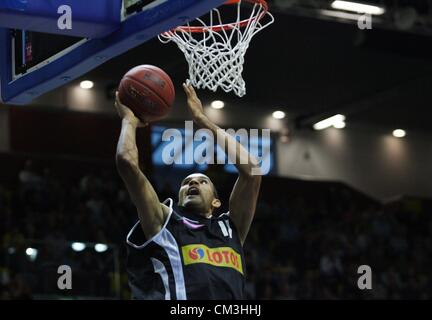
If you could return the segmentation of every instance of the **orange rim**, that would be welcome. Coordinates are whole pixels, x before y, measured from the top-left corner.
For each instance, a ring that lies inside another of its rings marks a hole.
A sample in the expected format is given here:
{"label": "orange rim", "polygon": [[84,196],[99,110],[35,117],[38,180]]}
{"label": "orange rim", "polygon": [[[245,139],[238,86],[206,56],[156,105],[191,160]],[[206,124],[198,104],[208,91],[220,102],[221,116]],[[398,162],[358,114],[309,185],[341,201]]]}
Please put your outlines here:
{"label": "orange rim", "polygon": [[[216,25],[211,27],[207,27],[199,26],[193,27],[181,26],[172,30],[175,31],[187,32],[196,33],[202,33],[206,32],[210,29],[215,32],[218,32],[224,30],[228,30],[232,29],[237,26],[242,27],[246,26],[252,20],[260,20],[267,14],[268,10],[268,3],[264,0],[242,0],[244,1],[253,4],[258,4],[262,6],[264,10],[259,16],[248,19],[242,20],[238,22],[227,24]],[[241,0],[227,0],[223,5],[231,5],[238,4]]]}

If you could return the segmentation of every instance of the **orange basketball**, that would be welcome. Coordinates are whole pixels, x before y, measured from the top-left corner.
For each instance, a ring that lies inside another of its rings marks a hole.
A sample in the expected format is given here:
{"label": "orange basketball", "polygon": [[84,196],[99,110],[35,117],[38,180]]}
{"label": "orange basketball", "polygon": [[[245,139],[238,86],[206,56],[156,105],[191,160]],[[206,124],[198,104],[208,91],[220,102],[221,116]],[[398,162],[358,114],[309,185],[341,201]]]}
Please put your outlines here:
{"label": "orange basketball", "polygon": [[118,90],[120,102],[130,108],[139,119],[145,122],[150,122],[162,119],[170,112],[175,99],[175,90],[171,79],[166,72],[156,66],[148,65],[141,65],[132,69],[125,74],[120,83]]}

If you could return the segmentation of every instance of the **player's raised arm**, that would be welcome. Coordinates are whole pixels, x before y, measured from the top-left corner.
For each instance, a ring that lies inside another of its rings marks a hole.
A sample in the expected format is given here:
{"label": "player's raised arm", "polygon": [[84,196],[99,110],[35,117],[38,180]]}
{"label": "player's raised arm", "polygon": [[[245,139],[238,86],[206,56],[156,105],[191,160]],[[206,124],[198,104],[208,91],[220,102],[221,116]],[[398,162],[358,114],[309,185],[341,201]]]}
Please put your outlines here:
{"label": "player's raised arm", "polygon": [[201,102],[197,96],[193,87],[190,85],[183,84],[183,86],[188,98],[188,105],[194,121],[199,126],[211,130],[214,135],[218,137],[217,142],[225,141],[222,147],[227,147],[228,156],[233,158],[235,165],[239,172],[239,177],[236,182],[230,197],[229,204],[230,216],[238,231],[242,244],[244,243],[254,216],[261,182],[261,178],[258,162],[255,158],[251,156],[245,148],[231,136],[208,119],[203,110]]}
{"label": "player's raised arm", "polygon": [[132,111],[120,102],[117,94],[115,106],[118,113],[122,120],[122,127],[117,147],[116,158],[116,163],[119,174],[124,182],[133,202],[137,208],[141,226],[146,237],[149,238],[160,231],[168,214],[167,208],[160,203],[157,195],[154,189],[139,167],[138,149],[136,143],[136,129],[145,125],[134,115]]}

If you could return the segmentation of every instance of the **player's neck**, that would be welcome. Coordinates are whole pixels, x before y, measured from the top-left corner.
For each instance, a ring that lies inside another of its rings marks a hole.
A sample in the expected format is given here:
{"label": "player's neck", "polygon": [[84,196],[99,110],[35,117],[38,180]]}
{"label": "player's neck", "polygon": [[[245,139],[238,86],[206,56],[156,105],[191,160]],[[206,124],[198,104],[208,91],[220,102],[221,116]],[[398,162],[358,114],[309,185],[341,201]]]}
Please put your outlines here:
{"label": "player's neck", "polygon": [[194,217],[198,217],[204,219],[208,219],[212,218],[212,213],[204,213],[200,211],[190,210],[188,210],[186,209],[188,213],[192,214]]}
{"label": "player's neck", "polygon": [[198,218],[211,219],[212,217],[212,213],[210,212],[204,213],[198,208],[188,208],[181,206],[179,206],[179,209],[182,214],[185,214],[191,216],[191,218]]}

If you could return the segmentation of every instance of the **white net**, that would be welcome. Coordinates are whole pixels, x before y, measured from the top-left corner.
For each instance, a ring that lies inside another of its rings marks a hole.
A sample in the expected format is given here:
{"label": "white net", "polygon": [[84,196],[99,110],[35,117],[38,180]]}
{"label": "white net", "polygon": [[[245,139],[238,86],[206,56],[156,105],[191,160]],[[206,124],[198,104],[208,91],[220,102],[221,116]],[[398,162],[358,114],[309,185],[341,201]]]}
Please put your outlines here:
{"label": "white net", "polygon": [[245,14],[246,6],[240,1],[230,7],[236,6],[236,21],[229,23],[223,22],[221,13],[219,9],[213,9],[208,16],[208,23],[198,17],[195,21],[199,26],[186,25],[164,33],[159,36],[160,41],[164,43],[174,42],[184,54],[189,66],[189,82],[195,87],[215,91],[220,87],[226,92],[233,92],[240,97],[246,95],[246,86],[242,75],[245,55],[252,37],[275,21],[264,5],[258,2],[251,4],[247,0],[242,1],[247,2],[249,11]]}

